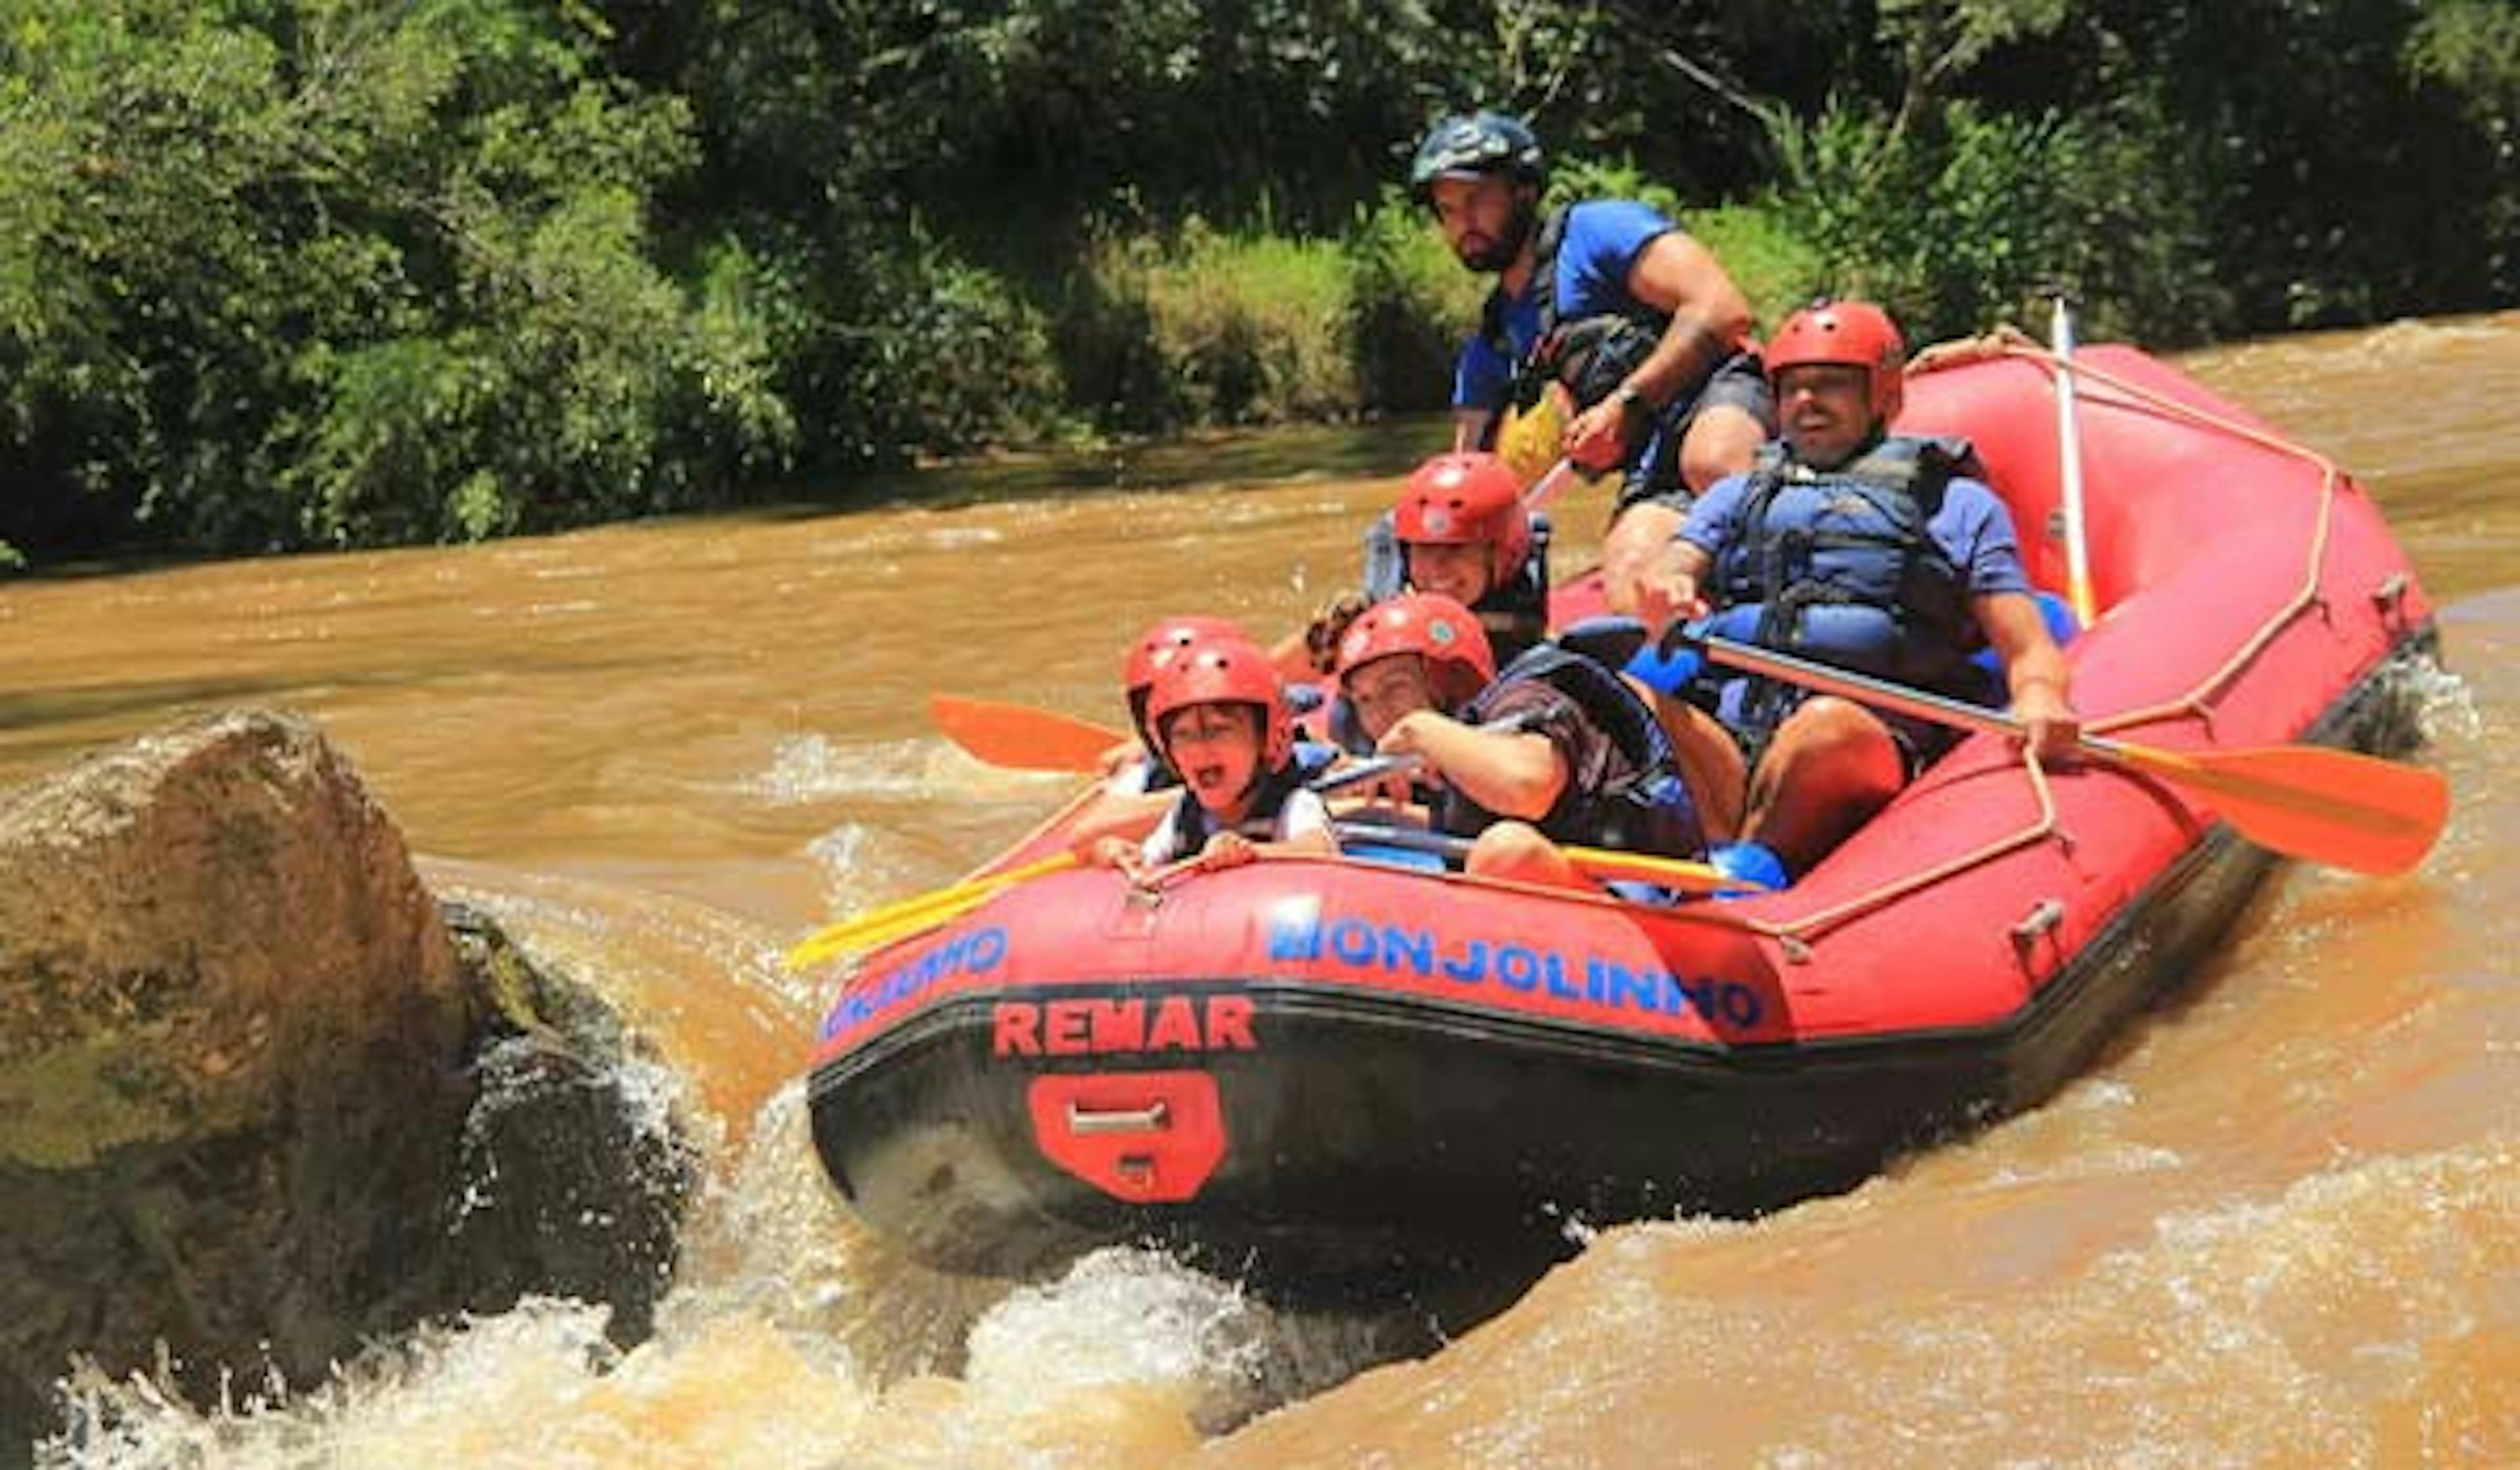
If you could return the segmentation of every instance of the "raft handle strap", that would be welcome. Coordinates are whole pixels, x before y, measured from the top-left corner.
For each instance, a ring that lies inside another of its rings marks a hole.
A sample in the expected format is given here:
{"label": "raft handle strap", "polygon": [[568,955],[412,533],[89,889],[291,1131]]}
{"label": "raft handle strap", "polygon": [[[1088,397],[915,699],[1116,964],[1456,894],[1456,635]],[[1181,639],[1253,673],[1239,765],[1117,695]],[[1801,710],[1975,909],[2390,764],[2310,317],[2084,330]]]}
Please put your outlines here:
{"label": "raft handle strap", "polygon": [[1158,1100],[1144,1109],[1124,1111],[1089,1111],[1071,1099],[1067,1109],[1067,1124],[1071,1133],[1077,1135],[1102,1135],[1157,1132],[1169,1128],[1169,1114],[1166,1102]]}

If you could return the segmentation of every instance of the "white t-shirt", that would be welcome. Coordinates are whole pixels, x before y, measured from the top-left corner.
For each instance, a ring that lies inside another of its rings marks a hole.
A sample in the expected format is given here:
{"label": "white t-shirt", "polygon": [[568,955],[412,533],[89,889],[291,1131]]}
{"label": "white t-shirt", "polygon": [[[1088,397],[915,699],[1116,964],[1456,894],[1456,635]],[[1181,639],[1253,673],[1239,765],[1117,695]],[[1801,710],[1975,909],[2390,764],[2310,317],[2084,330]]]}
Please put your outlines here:
{"label": "white t-shirt", "polygon": [[[1300,788],[1288,794],[1266,837],[1254,840],[1284,842],[1316,832],[1331,832],[1331,817],[1323,796],[1313,790]],[[1148,836],[1142,850],[1143,860],[1151,867],[1188,855],[1177,850],[1174,837],[1179,824],[1177,813],[1169,813]],[[1193,852],[1219,829],[1219,824],[1203,807],[1197,806],[1195,796],[1185,789],[1179,799],[1192,808],[1198,840]]]}

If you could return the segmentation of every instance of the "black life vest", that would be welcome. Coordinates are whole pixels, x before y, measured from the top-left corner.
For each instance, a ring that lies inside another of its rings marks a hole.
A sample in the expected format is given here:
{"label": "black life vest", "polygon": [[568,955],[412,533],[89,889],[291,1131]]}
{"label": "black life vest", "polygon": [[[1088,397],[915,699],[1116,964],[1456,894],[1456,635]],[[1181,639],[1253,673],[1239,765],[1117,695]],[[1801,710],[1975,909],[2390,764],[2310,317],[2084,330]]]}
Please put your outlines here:
{"label": "black life vest", "polygon": [[[1501,290],[1490,293],[1483,310],[1480,334],[1501,359],[1513,365],[1506,401],[1519,412],[1530,409],[1552,379],[1566,385],[1580,411],[1605,399],[1651,354],[1669,325],[1670,317],[1633,299],[1625,311],[1598,314],[1569,322],[1561,321],[1556,296],[1557,256],[1573,205],[1552,210],[1540,228],[1529,290],[1537,312],[1539,330],[1529,353],[1516,351],[1505,327],[1508,302]],[[1502,418],[1501,413],[1490,422],[1491,438]]]}
{"label": "black life vest", "polygon": [[[1539,680],[1566,696],[1611,741],[1628,770],[1601,787],[1582,790],[1572,780],[1535,825],[1552,840],[1687,857],[1704,850],[1703,829],[1667,735],[1653,710],[1618,674],[1591,658],[1543,643],[1517,658],[1460,714],[1464,723],[1481,726],[1506,688],[1524,680]],[[1453,788],[1446,789],[1439,821],[1447,830],[1472,836],[1500,819]]]}
{"label": "black life vest", "polygon": [[[1299,756],[1278,770],[1260,773],[1252,812],[1232,828],[1257,842],[1274,838],[1277,822],[1287,800],[1334,758],[1337,752],[1315,748],[1316,754],[1308,757],[1298,745]],[[1200,851],[1211,832],[1195,794],[1185,787],[1175,801],[1171,822],[1174,854],[1186,858]]]}
{"label": "black life vest", "polygon": [[[1982,702],[1991,691],[1984,669],[1968,660],[1985,640],[1972,614],[1965,570],[1956,565],[1926,531],[1954,476],[1984,476],[1972,448],[1963,438],[1891,437],[1843,467],[1822,472],[1798,464],[1773,444],[1761,452],[1743,497],[1737,534],[1715,561],[1710,592],[1721,608],[1709,631],[1730,639],[1806,655],[1828,664]],[[1805,692],[1796,686],[1754,680],[1734,727],[1754,736],[1771,732]]]}

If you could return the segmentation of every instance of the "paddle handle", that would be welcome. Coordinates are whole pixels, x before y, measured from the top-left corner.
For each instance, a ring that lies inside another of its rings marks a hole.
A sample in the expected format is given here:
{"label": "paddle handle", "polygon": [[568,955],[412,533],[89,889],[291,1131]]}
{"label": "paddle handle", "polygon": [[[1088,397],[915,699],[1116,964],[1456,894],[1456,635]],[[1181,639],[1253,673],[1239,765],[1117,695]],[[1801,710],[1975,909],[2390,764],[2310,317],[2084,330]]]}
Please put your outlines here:
{"label": "paddle handle", "polygon": [[1334,823],[1334,830],[1340,838],[1439,855],[1457,861],[1466,856],[1472,844],[1471,838],[1426,828],[1383,823],[1341,820]]}
{"label": "paddle handle", "polygon": [[1002,889],[1013,886],[1076,866],[1079,858],[1064,850],[1032,863],[887,904],[825,927],[792,946],[785,958],[789,969],[802,968],[849,951],[868,949],[905,934],[945,922]]}
{"label": "paddle handle", "polygon": [[[1735,876],[1705,862],[1562,843],[1557,849],[1573,866],[1598,876],[1626,877],[1697,892],[1761,892],[1768,886],[1752,878]],[[1474,839],[1450,833],[1391,824],[1344,820],[1333,824],[1341,839],[1437,854],[1457,862],[1467,857]]]}
{"label": "paddle handle", "polygon": [[1313,792],[1325,795],[1391,776],[1413,771],[1423,763],[1417,751],[1365,757],[1346,767],[1331,771],[1306,783]]}
{"label": "paddle handle", "polygon": [[[1777,651],[1717,637],[1685,635],[1685,642],[1713,662],[1907,715],[1974,732],[2019,737],[2027,734],[2023,722],[2008,713]],[[2131,767],[2174,774],[2193,770],[2194,763],[2172,752],[2127,744],[2084,734],[2078,737],[2077,746],[2090,756]]]}
{"label": "paddle handle", "polygon": [[1575,469],[1574,462],[1569,458],[1561,457],[1523,492],[1522,502],[1525,512],[1536,512],[1546,506]]}
{"label": "paddle handle", "polygon": [[[1319,794],[1327,794],[1386,777],[1414,771],[1424,764],[1423,756],[1416,750],[1366,757],[1347,767],[1331,771],[1307,782],[1309,789]],[[1486,732],[1506,734],[1520,733],[1538,717],[1539,710],[1523,710],[1475,728]]]}
{"label": "paddle handle", "polygon": [[[2083,735],[2076,741],[2081,751],[2103,762],[2182,785],[2201,794],[2219,817],[2248,840],[2276,853],[2373,874],[2404,872],[2422,861],[2446,824],[2450,806],[2449,782],[2438,773],[2353,751],[2311,745],[2175,750]],[[1669,641],[1689,642],[1716,663],[1908,715],[1980,732],[2021,735],[2026,727],[2011,715],[1770,650],[1682,632]]]}
{"label": "paddle handle", "polygon": [[2003,712],[1774,650],[1710,635],[1677,634],[1665,644],[1681,643],[1718,664],[1923,719],[1984,733],[2014,735],[2023,732],[2020,722]]}

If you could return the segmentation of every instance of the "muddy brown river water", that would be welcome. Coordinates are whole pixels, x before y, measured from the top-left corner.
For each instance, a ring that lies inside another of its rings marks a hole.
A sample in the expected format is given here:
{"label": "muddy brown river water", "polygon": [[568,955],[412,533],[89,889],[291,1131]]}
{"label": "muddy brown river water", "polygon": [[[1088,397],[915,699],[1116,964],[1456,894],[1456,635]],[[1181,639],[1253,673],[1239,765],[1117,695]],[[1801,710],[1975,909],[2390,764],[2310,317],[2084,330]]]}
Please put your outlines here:
{"label": "muddy brown river water", "polygon": [[[832,1201],[804,1140],[796,1083],[821,997],[777,969],[783,945],[832,914],[946,883],[1057,804],[1058,781],[984,769],[936,738],[922,706],[935,689],[1031,702],[1110,720],[1121,643],[1158,613],[1205,609],[1282,629],[1350,574],[1356,530],[1441,430],[1429,424],[1217,442],[1115,473],[1102,466],[927,477],[921,502],[653,523],[491,546],[249,561],[0,583],[0,780],[17,780],[195,709],[270,702],[309,713],[350,753],[444,888],[490,904],[551,952],[620,975],[674,1064],[655,1084],[717,1120],[721,1165],[656,1339],[623,1358],[602,1349],[591,1312],[560,1302],[417,1334],[320,1393],[178,1406],[133,1385],[83,1385],[94,1419],[53,1456],[95,1464],[608,1465],[1109,1464],[2492,1465],[2520,1459],[2520,313],[2249,343],[2187,358],[2190,372],[2353,469],[2376,494],[2441,607],[2448,678],[2433,698],[2430,752],[2456,791],[2452,829],[2419,872],[2388,881],[2284,869],[2188,993],[2046,1107],[1835,1197],[1751,1223],[1658,1222],[1606,1231],[1505,1313],[1425,1357],[1373,1366],[1370,1350],[1278,1321],[1225,1284],[1122,1252],[1023,1290],[938,1281],[890,1260]],[[1582,562],[1603,508],[1598,491],[1561,503],[1560,568]],[[1287,1398],[1294,1401],[1219,1437],[1199,1427],[1217,1397]]]}

